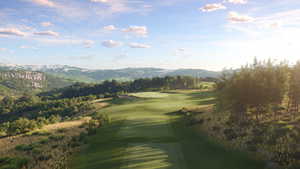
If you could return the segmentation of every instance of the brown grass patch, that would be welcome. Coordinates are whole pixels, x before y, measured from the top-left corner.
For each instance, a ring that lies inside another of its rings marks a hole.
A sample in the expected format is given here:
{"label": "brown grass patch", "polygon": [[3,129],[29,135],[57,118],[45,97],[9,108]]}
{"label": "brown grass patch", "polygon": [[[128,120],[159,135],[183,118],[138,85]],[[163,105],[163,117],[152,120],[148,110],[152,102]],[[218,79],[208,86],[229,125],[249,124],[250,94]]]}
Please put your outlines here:
{"label": "brown grass patch", "polygon": [[[32,135],[25,134],[14,136],[13,136],[0,139],[0,155],[1,157],[6,156],[12,156],[16,154],[17,153],[13,151],[15,147],[16,146],[22,144],[31,144],[45,138],[47,138],[47,136]],[[32,132],[31,133],[39,131],[50,132],[48,133],[53,134],[57,133],[57,130],[62,129],[66,129],[63,133],[64,136],[72,136],[77,135],[85,129],[80,128],[78,127],[91,119],[90,117],[86,117],[79,120],[74,121],[70,121],[53,124],[47,125],[45,126],[41,129],[36,130]]]}

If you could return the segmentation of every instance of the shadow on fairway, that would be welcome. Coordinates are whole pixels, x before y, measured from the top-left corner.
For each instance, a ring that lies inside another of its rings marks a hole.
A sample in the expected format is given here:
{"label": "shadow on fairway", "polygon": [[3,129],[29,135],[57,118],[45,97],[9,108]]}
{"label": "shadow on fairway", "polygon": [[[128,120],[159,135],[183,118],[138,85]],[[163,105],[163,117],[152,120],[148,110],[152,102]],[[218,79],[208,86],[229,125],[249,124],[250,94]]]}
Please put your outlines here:
{"label": "shadow on fairway", "polygon": [[173,121],[172,124],[178,140],[180,140],[181,149],[185,159],[188,169],[265,169],[265,162],[253,158],[248,154],[247,153],[234,150],[230,150],[211,139],[203,133],[196,132],[192,127],[186,126],[183,121]]}
{"label": "shadow on fairway", "polygon": [[[169,124],[157,122],[158,123],[133,122],[130,125],[132,131],[137,131],[137,133],[128,133],[127,136],[125,131],[120,137],[120,129],[123,122],[118,122],[102,128],[98,130],[97,135],[93,136],[88,139],[88,145],[84,151],[74,157],[71,169],[156,169],[239,169],[260,169],[264,168],[264,163],[250,158],[248,154],[242,152],[229,150],[222,146],[217,144],[210,140],[204,135],[195,133],[191,128],[185,126],[183,122],[178,120],[171,120]],[[174,129],[175,135],[168,135],[164,136],[156,133],[147,132],[147,130],[151,131],[156,128],[158,133],[160,128],[161,129],[166,127],[166,125],[171,125],[172,129]],[[146,132],[141,134],[138,130]]]}
{"label": "shadow on fairway", "polygon": [[[97,134],[88,138],[88,145],[84,150],[74,156],[71,162],[71,169],[117,169],[121,168],[140,169],[157,168],[172,169],[183,168],[178,166],[184,163],[178,154],[173,151],[178,151],[179,147],[177,143],[176,137],[166,136],[156,133],[151,134],[150,131],[157,130],[168,127],[170,127],[168,123],[154,122],[156,123],[135,122],[131,122],[129,131],[137,131],[135,132],[128,132],[124,131],[120,135],[120,128],[123,126],[124,120],[101,128],[97,131]],[[144,134],[140,132],[145,131]]]}
{"label": "shadow on fairway", "polygon": [[[100,110],[109,114],[113,121],[110,125],[107,125],[97,130],[97,134],[88,138],[88,144],[78,153],[73,156],[71,163],[70,169],[264,169],[264,162],[255,160],[245,153],[237,151],[229,150],[221,145],[216,143],[203,134],[186,125],[186,121],[176,112],[186,106],[195,106],[214,103],[214,92],[209,91],[201,93],[175,94],[168,97],[153,99],[114,100],[113,106]],[[123,118],[127,120],[115,120]]]}

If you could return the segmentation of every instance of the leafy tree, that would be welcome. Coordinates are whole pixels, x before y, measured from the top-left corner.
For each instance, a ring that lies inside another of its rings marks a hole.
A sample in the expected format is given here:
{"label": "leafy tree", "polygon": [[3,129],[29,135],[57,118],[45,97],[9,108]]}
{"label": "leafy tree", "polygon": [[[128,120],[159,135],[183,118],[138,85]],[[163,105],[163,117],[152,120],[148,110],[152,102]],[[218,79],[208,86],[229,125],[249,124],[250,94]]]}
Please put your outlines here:
{"label": "leafy tree", "polygon": [[27,132],[32,130],[38,128],[38,126],[36,122],[32,120],[30,120],[26,118],[19,118],[19,119],[11,123],[10,124],[8,131],[9,134],[18,134]]}
{"label": "leafy tree", "polygon": [[294,117],[297,115],[295,114],[299,112],[300,96],[300,62],[296,62],[298,63],[292,68],[291,69],[290,78],[289,89],[288,96],[289,98],[288,111],[294,114]]}
{"label": "leafy tree", "polygon": [[220,81],[216,85],[219,92],[219,106],[226,110],[229,110],[231,113],[231,119],[239,121],[244,121],[248,119],[248,115],[249,113],[255,116],[256,121],[260,120],[264,113],[268,113],[272,108],[277,107],[281,104],[284,98],[286,91],[287,87],[288,75],[288,71],[287,64],[283,63],[277,64],[272,63],[270,60],[266,62],[259,62],[255,60],[253,65],[247,65],[243,67],[239,70],[230,75],[223,75]]}

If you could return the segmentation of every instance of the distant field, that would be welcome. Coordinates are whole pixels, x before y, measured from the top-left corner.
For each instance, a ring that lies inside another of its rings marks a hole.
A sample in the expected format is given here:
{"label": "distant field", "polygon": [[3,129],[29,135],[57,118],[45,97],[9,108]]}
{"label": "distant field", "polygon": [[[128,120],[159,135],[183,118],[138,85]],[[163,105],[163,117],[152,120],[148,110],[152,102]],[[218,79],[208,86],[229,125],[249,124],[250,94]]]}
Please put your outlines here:
{"label": "distant field", "polygon": [[235,151],[231,151],[213,142],[203,135],[199,134],[191,127],[186,125],[185,121],[176,112],[184,107],[198,107],[196,108],[206,107],[213,102],[213,92],[186,91],[182,91],[177,93],[162,93],[152,92],[136,93],[132,96],[147,98],[149,99],[136,99],[126,103],[122,102],[119,106],[116,101],[112,106],[99,110],[108,114],[112,120],[111,124],[100,128],[95,136],[91,136],[88,141],[88,146],[79,153],[74,155],[70,163],[70,168],[75,169],[260,169],[264,168],[263,162],[257,161],[251,158],[245,153]]}

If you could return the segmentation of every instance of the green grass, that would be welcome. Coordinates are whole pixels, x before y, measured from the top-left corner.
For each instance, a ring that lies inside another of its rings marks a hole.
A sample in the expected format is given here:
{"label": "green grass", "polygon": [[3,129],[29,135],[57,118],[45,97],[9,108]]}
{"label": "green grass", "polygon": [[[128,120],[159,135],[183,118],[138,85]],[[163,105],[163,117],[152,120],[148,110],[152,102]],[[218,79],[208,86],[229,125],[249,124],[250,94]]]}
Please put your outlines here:
{"label": "green grass", "polygon": [[141,92],[137,93],[132,93],[129,95],[142,98],[160,98],[169,96],[170,95],[166,93],[152,92]]}
{"label": "green grass", "polygon": [[[155,98],[147,97],[147,93],[142,94],[149,99],[138,99],[126,103],[122,102],[114,102],[114,105],[101,110],[100,111],[108,114],[112,118],[112,123],[98,130],[96,135],[88,138],[88,145],[79,153],[74,155],[70,163],[70,168],[75,169],[172,169],[260,169],[264,168],[264,163],[251,159],[247,154],[240,152],[228,150],[210,140],[204,135],[200,134],[190,127],[186,126],[180,116],[174,115],[167,115],[184,107],[199,105],[205,106],[208,100],[212,100],[213,93],[209,92],[204,93],[198,93],[168,94],[168,96]],[[162,94],[151,92],[150,96]]]}

